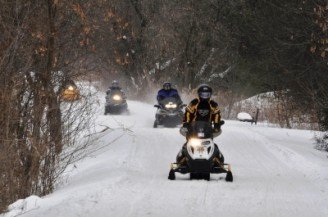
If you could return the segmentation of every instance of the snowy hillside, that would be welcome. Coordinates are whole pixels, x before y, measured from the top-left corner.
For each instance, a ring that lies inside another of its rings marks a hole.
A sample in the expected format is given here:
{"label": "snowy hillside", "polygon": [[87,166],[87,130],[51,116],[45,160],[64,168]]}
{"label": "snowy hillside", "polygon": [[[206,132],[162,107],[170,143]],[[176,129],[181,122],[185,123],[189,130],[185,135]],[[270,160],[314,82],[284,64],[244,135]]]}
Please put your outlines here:
{"label": "snowy hillside", "polygon": [[210,181],[200,180],[188,180],[189,176],[177,175],[177,180],[171,181],[167,179],[170,163],[174,161],[177,153],[185,140],[178,132],[178,128],[172,129],[161,128],[153,129],[155,109],[152,105],[129,101],[130,115],[103,116],[103,107],[99,108],[97,119],[98,128],[99,132],[107,126],[111,128],[103,132],[92,148],[94,152],[91,156],[76,164],[76,168],[66,173],[62,184],[56,189],[54,193],[43,198],[32,197],[18,202],[10,207],[12,211],[0,216],[5,217],[18,215],[24,217],[141,217],[145,216],[168,217],[218,216],[231,217],[282,217],[286,216],[309,217],[328,217],[328,161],[327,154],[313,149],[313,133],[308,131],[280,129],[257,126],[235,121],[226,121],[222,135],[215,139],[225,156],[226,162],[231,163],[234,176],[234,183],[228,183],[224,181],[224,175],[212,175]]}

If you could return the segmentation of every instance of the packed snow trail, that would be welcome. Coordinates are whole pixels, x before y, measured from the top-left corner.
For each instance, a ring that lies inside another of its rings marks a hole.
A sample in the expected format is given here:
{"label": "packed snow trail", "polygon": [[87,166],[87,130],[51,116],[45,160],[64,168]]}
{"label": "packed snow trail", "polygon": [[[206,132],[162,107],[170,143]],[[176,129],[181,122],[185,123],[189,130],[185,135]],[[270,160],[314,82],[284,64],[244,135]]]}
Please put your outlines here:
{"label": "packed snow trail", "polygon": [[[99,114],[97,121],[99,132],[106,126],[111,128],[102,133],[93,148],[103,147],[81,162],[76,164],[76,169],[67,172],[67,180],[54,193],[36,201],[32,209],[23,211],[22,217],[89,217],[93,216],[102,217],[139,217],[143,216],[170,217],[216,216],[229,217],[241,216],[246,217],[282,217],[286,216],[309,217],[328,217],[328,163],[327,154],[313,149],[313,133],[307,131],[280,129],[257,126],[234,121],[226,121],[222,135],[215,139],[225,157],[227,163],[231,163],[234,179],[234,183],[227,183],[224,179],[225,175],[211,175],[211,181],[199,180],[190,181],[188,175],[177,175],[177,180],[171,181],[167,179],[170,163],[174,161],[177,153],[186,139],[179,134],[178,128],[171,129],[163,128],[152,129],[156,109],[149,104],[129,101],[130,115],[103,115],[103,104],[100,104]],[[14,216],[12,211],[6,216]]]}

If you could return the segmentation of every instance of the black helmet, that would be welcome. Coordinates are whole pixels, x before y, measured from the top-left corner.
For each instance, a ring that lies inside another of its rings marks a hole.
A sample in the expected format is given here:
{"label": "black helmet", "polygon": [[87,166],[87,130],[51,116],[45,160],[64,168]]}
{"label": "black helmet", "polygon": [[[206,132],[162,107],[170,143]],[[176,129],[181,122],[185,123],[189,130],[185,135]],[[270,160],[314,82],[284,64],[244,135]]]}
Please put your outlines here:
{"label": "black helmet", "polygon": [[117,80],[113,80],[112,85],[112,87],[119,87],[119,82]]}
{"label": "black helmet", "polygon": [[172,84],[169,82],[164,82],[163,85],[163,89],[166,90],[171,90],[172,88]]}
{"label": "black helmet", "polygon": [[206,100],[211,98],[212,94],[212,89],[209,85],[205,84],[202,84],[198,87],[197,92],[200,99],[204,99]]}

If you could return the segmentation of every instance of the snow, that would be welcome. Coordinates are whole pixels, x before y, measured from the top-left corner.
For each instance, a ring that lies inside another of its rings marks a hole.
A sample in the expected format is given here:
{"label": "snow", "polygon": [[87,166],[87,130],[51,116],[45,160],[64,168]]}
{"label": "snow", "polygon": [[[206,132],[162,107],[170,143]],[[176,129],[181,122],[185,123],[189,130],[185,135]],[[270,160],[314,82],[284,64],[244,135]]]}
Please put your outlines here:
{"label": "snow", "polygon": [[[224,175],[211,175],[211,181],[199,180],[189,180],[187,175],[177,175],[177,180],[171,181],[167,179],[170,163],[174,161],[178,152],[185,140],[179,133],[177,128],[152,128],[156,109],[151,105],[129,100],[130,115],[103,115],[103,107],[99,107],[96,120],[97,124],[98,137],[91,149],[89,157],[75,164],[76,169],[68,170],[63,177],[64,183],[56,188],[55,192],[35,201],[28,202],[26,206],[22,206],[23,201],[16,201],[17,205],[12,205],[8,213],[0,216],[5,217],[13,217],[18,215],[22,217],[55,217],[59,216],[72,217],[88,217],[92,216],[103,217],[142,217],[146,216],[167,217],[219,216],[230,217],[242,216],[247,217],[282,217],[286,216],[309,217],[328,217],[328,164],[327,153],[314,149],[313,131],[293,130],[265,127],[257,125],[246,125],[237,121],[227,121],[222,128],[223,132],[215,141],[225,156],[226,162],[231,163],[234,176],[234,183],[228,183],[224,181]],[[101,103],[104,104],[104,96],[100,94]]]}
{"label": "snow", "polygon": [[9,212],[4,216],[8,217],[12,217],[23,214],[26,212],[33,210],[38,208],[38,204],[40,200],[43,200],[39,197],[34,195],[32,195],[27,198],[18,200],[9,206],[8,209]]}
{"label": "snow", "polygon": [[249,120],[253,120],[253,119],[250,114],[249,114],[245,112],[240,112],[239,114],[238,112],[237,119],[241,121]]}

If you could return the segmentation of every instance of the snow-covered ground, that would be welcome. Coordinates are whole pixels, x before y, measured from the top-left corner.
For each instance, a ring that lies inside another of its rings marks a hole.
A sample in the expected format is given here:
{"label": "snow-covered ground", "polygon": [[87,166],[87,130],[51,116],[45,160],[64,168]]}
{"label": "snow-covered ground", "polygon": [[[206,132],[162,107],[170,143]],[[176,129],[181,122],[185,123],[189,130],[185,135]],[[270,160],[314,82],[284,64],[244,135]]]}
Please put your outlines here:
{"label": "snow-covered ground", "polygon": [[328,161],[327,154],[314,149],[313,133],[309,131],[291,130],[266,127],[233,121],[226,121],[222,135],[215,140],[225,156],[226,162],[231,163],[234,176],[234,183],[226,183],[223,175],[212,175],[210,181],[200,180],[194,180],[190,181],[186,175],[177,175],[177,180],[171,181],[167,179],[170,163],[174,161],[177,153],[185,140],[178,132],[178,128],[172,129],[162,128],[152,129],[156,109],[151,105],[129,100],[130,115],[103,116],[103,107],[99,107],[99,113],[97,117],[98,131],[110,126],[110,129],[98,134],[99,138],[90,149],[95,151],[87,158],[75,165],[75,169],[64,174],[63,183],[52,194],[42,198],[33,197],[18,201],[9,208],[13,211],[0,216],[8,217],[18,215],[22,217],[137,217],[145,216],[168,217],[218,216],[231,217],[281,217],[285,216],[310,217],[328,217]]}

